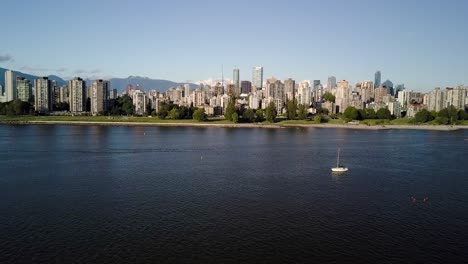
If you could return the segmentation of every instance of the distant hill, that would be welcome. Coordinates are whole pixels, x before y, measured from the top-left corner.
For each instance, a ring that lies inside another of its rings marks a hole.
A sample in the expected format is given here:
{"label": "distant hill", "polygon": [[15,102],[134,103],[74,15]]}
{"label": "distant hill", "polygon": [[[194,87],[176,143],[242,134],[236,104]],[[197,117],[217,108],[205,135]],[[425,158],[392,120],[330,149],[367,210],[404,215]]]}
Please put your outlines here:
{"label": "distant hill", "polygon": [[[156,79],[152,79],[145,77],[134,76],[130,76],[127,78],[114,78],[110,79],[112,89],[117,89],[118,93],[122,93],[126,89],[127,85],[132,84],[135,88],[137,84],[140,85],[144,91],[154,89],[160,92],[165,92],[168,88],[175,87],[186,83],[179,83],[171,81],[165,80]],[[43,76],[37,76],[16,71],[14,71],[17,76],[22,76],[28,79],[32,82],[36,79]],[[59,86],[66,85],[68,81],[54,75],[49,75],[49,79],[56,81]],[[4,86],[5,80],[5,71],[8,69],[0,68],[0,85]],[[192,89],[200,87],[197,84],[190,83]],[[86,80],[88,86],[89,85],[96,80],[90,80]]]}
{"label": "distant hill", "polygon": [[[127,78],[114,78],[110,79],[112,89],[116,89],[120,93],[124,91],[130,83],[134,87],[139,84],[145,92],[149,90],[154,89],[160,92],[165,92],[168,88],[175,87],[186,83],[179,83],[171,81],[165,80],[156,79],[152,79],[145,77],[134,76],[130,76]],[[198,87],[198,85],[190,83],[192,89]],[[94,81],[93,79],[89,81]]]}
{"label": "distant hill", "polygon": [[[44,76],[37,76],[12,70],[17,76],[21,76],[31,81],[32,84],[35,79],[36,79]],[[50,80],[55,80],[59,86],[65,85],[68,82],[59,77],[54,75],[49,75],[51,76],[48,76]],[[5,73],[7,70],[8,69],[0,68],[0,85],[5,86]]]}

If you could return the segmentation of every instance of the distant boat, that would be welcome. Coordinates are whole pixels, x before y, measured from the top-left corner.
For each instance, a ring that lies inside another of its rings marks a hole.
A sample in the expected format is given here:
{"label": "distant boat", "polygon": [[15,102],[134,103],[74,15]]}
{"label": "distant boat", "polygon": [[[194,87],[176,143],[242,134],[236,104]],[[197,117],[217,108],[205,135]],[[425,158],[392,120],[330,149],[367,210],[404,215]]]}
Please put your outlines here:
{"label": "distant boat", "polygon": [[340,165],[340,158],[339,160],[340,154],[340,149],[338,149],[337,158],[337,166],[333,168],[331,168],[332,172],[347,172],[348,170],[348,168]]}

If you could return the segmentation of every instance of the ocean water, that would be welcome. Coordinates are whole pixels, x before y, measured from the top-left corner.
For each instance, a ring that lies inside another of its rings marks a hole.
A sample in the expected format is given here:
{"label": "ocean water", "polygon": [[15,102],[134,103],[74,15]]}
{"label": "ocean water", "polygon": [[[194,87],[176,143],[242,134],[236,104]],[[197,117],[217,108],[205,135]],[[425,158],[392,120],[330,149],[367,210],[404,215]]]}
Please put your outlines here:
{"label": "ocean water", "polygon": [[[468,258],[468,130],[447,132],[443,131],[393,130],[371,131],[338,129],[302,128],[273,129],[249,128],[108,127],[104,126],[16,125],[0,125],[0,263],[463,263]],[[337,175],[331,173],[330,168],[336,165],[336,151],[341,147],[341,160],[350,170],[347,174]]]}

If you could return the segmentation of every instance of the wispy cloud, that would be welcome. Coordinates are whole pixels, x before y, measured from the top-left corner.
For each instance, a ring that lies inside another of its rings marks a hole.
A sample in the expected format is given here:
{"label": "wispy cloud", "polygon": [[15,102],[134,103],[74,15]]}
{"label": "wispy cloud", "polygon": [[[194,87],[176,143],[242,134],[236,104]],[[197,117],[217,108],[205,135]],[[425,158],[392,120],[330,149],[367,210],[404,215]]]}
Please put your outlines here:
{"label": "wispy cloud", "polygon": [[75,70],[74,73],[78,75],[85,74],[96,74],[101,73],[101,70],[99,69],[89,70],[77,69],[79,70]]}
{"label": "wispy cloud", "polygon": [[11,55],[7,54],[3,55],[0,55],[0,62],[8,62],[13,61],[13,59]]}
{"label": "wispy cloud", "polygon": [[26,66],[24,66],[19,69],[22,71],[26,71],[35,73],[36,72],[63,72],[67,71],[67,69],[62,67],[57,69],[46,68],[40,67]]}

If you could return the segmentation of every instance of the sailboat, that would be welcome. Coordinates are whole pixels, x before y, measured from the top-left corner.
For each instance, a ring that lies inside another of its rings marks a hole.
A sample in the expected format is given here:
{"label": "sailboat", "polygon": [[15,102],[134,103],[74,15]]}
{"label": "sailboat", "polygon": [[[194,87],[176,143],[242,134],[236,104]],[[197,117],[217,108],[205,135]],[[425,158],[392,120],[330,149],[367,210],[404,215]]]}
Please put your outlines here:
{"label": "sailboat", "polygon": [[332,172],[347,172],[348,170],[348,168],[340,165],[339,159],[340,153],[340,149],[338,149],[337,160],[337,166],[333,168],[331,168]]}

